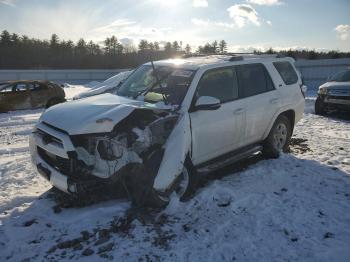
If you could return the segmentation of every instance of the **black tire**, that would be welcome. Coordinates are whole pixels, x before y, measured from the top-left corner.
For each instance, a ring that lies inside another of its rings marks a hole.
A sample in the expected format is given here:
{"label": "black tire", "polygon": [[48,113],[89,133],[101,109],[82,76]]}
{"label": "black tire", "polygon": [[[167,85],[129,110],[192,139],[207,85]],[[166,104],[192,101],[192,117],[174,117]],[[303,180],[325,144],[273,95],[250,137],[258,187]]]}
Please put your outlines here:
{"label": "black tire", "polygon": [[[192,196],[196,189],[198,181],[198,176],[196,171],[189,157],[187,157],[184,164],[184,173],[186,170],[188,177],[187,175],[188,182],[185,187],[186,188],[182,188],[179,186],[175,186],[175,187],[172,192],[168,192],[167,195],[161,195],[156,191],[153,189],[149,198],[148,205],[152,207],[159,208],[163,208],[168,205],[168,204],[170,200],[170,195],[175,191],[181,195],[179,195],[180,201],[185,201],[189,200],[191,196]],[[179,180],[181,181],[177,181],[179,185],[183,181]],[[180,176],[184,176],[183,172]]]}
{"label": "black tire", "polygon": [[319,97],[317,97],[315,104],[315,114],[318,115],[325,115],[326,113],[325,106],[323,100]]}
{"label": "black tire", "polygon": [[282,115],[276,119],[276,120],[268,136],[264,142],[263,149],[263,154],[265,158],[278,158],[281,152],[281,151],[286,152],[288,148],[292,134],[292,128],[291,124],[289,120],[286,116]]}
{"label": "black tire", "polygon": [[52,106],[60,103],[63,102],[61,99],[57,98],[51,98],[47,103],[45,107],[46,108],[48,108]]}

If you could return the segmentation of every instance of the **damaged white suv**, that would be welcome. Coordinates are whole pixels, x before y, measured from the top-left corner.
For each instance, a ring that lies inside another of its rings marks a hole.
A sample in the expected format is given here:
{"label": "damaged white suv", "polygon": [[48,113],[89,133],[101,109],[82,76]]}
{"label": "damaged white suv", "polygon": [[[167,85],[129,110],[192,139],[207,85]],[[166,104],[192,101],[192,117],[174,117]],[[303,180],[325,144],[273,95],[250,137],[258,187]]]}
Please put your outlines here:
{"label": "damaged white suv", "polygon": [[268,157],[278,157],[280,151],[286,149],[295,124],[303,115],[305,101],[301,89],[302,81],[294,66],[294,60],[290,58],[280,58],[276,56],[226,55],[222,56],[195,57],[184,59],[174,59],[147,63],[135,70],[119,87],[115,94],[105,94],[53,106],[44,112],[34,130],[30,140],[32,160],[37,171],[55,187],[67,193],[74,194],[103,190],[104,186],[123,186],[136,204],[164,205],[168,203],[170,195],[176,194],[182,199],[186,198],[194,188],[196,179],[200,174],[212,171],[261,151]]}

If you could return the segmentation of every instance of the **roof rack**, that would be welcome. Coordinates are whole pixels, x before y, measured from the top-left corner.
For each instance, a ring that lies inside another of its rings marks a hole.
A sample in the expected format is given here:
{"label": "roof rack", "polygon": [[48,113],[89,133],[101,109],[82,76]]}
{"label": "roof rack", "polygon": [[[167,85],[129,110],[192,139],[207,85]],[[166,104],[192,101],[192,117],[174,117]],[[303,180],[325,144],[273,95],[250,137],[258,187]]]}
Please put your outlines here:
{"label": "roof rack", "polygon": [[285,57],[284,55],[280,54],[266,54],[246,53],[229,53],[221,54],[213,53],[209,53],[207,54],[197,54],[183,55],[182,58],[201,57],[216,57],[224,59],[222,60],[233,61],[240,61],[244,59],[245,58],[280,58]]}

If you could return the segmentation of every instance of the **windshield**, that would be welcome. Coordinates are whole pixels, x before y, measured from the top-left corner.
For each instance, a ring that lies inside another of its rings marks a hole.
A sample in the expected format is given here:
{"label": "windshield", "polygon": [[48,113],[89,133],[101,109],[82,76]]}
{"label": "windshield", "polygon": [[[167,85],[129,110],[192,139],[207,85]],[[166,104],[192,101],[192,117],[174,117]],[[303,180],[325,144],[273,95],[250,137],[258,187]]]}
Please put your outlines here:
{"label": "windshield", "polygon": [[191,83],[194,74],[194,70],[188,70],[166,66],[155,66],[155,71],[151,65],[145,65],[138,68],[120,87],[117,92],[117,95],[136,98],[144,94],[144,101],[152,103],[156,103],[164,100],[164,96],[169,103],[173,105],[180,105],[187,92],[188,88]]}
{"label": "windshield", "polygon": [[330,80],[330,81],[341,82],[345,82],[350,81],[350,70],[345,70],[343,71],[338,73],[333,76]]}

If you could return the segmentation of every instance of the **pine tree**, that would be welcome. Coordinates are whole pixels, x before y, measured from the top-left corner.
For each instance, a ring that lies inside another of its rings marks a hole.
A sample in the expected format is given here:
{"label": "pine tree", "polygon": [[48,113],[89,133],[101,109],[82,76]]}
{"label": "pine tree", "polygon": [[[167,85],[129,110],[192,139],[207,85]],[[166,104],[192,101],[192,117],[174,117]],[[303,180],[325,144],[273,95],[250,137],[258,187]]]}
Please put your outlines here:
{"label": "pine tree", "polygon": [[227,53],[227,44],[225,40],[221,40],[219,44],[219,51],[222,55],[223,54]]}
{"label": "pine tree", "polygon": [[189,44],[187,44],[185,48],[185,52],[186,54],[190,54],[191,52],[191,48]]}

